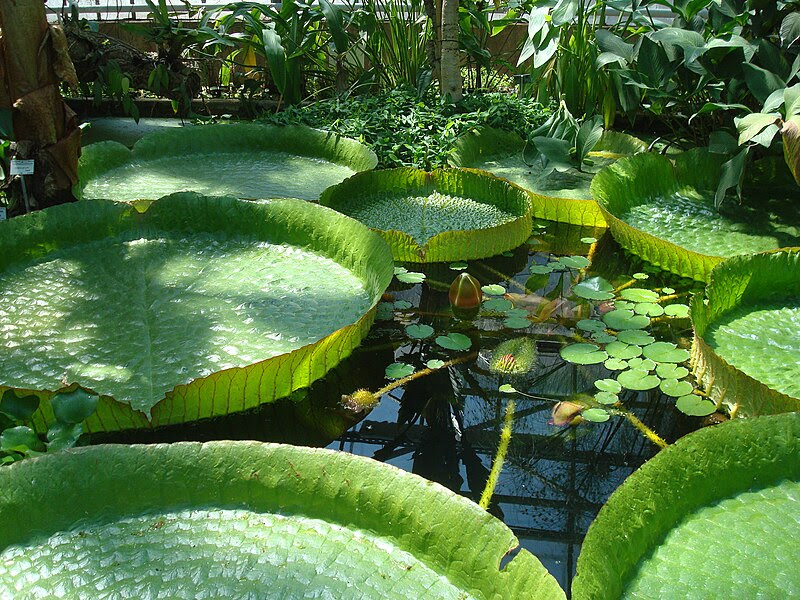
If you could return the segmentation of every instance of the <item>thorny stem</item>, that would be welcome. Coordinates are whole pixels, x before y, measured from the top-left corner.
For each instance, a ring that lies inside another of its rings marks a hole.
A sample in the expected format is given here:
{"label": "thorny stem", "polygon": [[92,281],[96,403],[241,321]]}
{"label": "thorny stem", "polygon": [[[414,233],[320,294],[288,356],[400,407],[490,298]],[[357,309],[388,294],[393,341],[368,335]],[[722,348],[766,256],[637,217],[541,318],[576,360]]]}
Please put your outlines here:
{"label": "thorny stem", "polygon": [[614,295],[616,295],[621,291],[625,289],[630,287],[635,284],[637,280],[635,279],[630,279],[630,280],[623,284],[622,284],[613,290]]}
{"label": "thorny stem", "polygon": [[479,502],[479,506],[485,510],[487,510],[499,478],[508,449],[512,434],[512,430],[515,408],[515,402],[509,399],[507,404],[503,428],[501,432],[497,453],[493,462],[491,470]]}
{"label": "thorny stem", "polygon": [[632,413],[626,409],[616,407],[612,410],[618,414],[624,417],[648,439],[656,445],[663,449],[668,447],[668,443],[639,419]]}
{"label": "thorny stem", "polygon": [[466,355],[447,361],[440,367],[436,369],[426,368],[394,381],[373,393],[376,399],[395,389],[404,385],[409,382],[424,376],[429,375],[441,369],[467,362],[473,359],[477,356],[477,352],[473,352]]}

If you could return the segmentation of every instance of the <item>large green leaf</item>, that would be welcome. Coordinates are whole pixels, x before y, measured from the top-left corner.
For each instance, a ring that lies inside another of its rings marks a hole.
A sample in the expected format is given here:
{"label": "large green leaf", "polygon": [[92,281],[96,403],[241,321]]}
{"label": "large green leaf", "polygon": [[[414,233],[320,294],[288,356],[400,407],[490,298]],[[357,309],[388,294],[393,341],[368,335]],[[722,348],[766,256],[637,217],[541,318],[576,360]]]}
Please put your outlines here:
{"label": "large green leaf", "polygon": [[326,187],[339,182],[356,172],[374,168],[377,164],[376,155],[365,146],[353,140],[330,133],[301,126],[278,127],[247,123],[237,123],[170,129],[144,135],[130,150],[120,143],[107,141],[85,147],[79,165],[79,183],[75,189],[77,197],[123,201],[150,200],[175,192],[191,190],[203,194],[259,199],[278,197],[294,197],[314,201]]}
{"label": "large green leaf", "polygon": [[691,314],[695,336],[692,351],[692,365],[698,382],[705,386],[711,399],[736,408],[739,415],[753,415],[800,410],[800,247],[726,260],[713,270],[706,289],[706,299],[697,294],[691,305]]}
{"label": "large green leaf", "polygon": [[427,173],[410,167],[360,173],[326,190],[320,198],[320,203],[359,220],[379,232],[391,246],[395,260],[413,262],[437,262],[483,258],[495,255],[519,246],[529,237],[531,229],[531,198],[525,191],[489,174],[469,169],[447,169]]}
{"label": "large green leaf", "polygon": [[53,420],[52,394],[63,386],[62,380],[78,383],[102,396],[96,413],[84,422],[88,431],[128,429],[177,423],[248,409],[287,395],[319,378],[355,348],[371,326],[376,303],[392,278],[393,263],[389,247],[366,227],[327,208],[297,200],[280,199],[259,203],[181,193],[157,200],[142,214],[123,204],[97,200],[61,206],[9,221],[0,228],[0,318],[4,355],[0,387],[36,391],[44,401],[34,417],[39,430]]}
{"label": "large green leaf", "polygon": [[192,124],[191,122],[176,118],[140,118],[138,122],[131,117],[100,117],[87,120],[88,125],[82,131],[81,144],[85,146],[103,141],[115,141],[131,148],[138,140],[150,133],[161,131],[165,128],[174,128]]}
{"label": "large green leaf", "polygon": [[592,191],[604,214],[614,237],[624,248],[669,271],[702,281],[706,280],[711,269],[724,258],[800,244],[800,206],[796,201],[796,186],[786,176],[778,177],[774,168],[769,170],[758,164],[751,172],[751,179],[745,183],[743,204],[724,203],[718,212],[714,207],[714,194],[725,157],[697,149],[677,156],[673,159],[653,154],[643,154],[623,159],[599,172],[592,184]]}
{"label": "large green leaf", "polygon": [[494,600],[528,598],[535,600],[563,599],[565,594],[540,562],[525,549],[501,568],[503,557],[520,543],[505,525],[472,502],[422,478],[370,459],[337,452],[273,444],[228,441],[147,446],[95,446],[27,460],[0,471],[0,519],[5,524],[0,530],[0,596],[36,598],[57,594],[76,598],[153,597],[401,599],[417,598]]}
{"label": "large green leaf", "polygon": [[613,494],[590,527],[583,544],[572,589],[574,600],[632,598],[792,598],[800,594],[800,576],[795,566],[800,547],[800,504],[796,499],[800,489],[800,414],[795,413],[733,421],[694,432],[662,451],[632,475]]}
{"label": "large green leaf", "polygon": [[590,185],[592,179],[599,169],[623,156],[645,151],[647,147],[641,140],[618,132],[605,132],[588,156],[593,165],[583,165],[583,172],[573,168],[563,171],[550,169],[541,159],[533,147],[527,145],[521,137],[511,132],[485,127],[470,132],[459,138],[449,158],[450,165],[483,169],[512,182],[531,192],[533,200],[533,217],[586,226],[605,226],[605,221],[596,204],[591,200]]}

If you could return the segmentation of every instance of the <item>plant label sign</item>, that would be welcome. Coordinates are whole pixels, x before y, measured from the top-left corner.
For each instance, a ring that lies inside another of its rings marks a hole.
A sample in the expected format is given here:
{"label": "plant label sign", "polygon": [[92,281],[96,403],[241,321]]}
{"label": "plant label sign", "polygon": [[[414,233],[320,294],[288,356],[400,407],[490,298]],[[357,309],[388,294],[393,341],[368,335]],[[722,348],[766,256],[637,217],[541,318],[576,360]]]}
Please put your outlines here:
{"label": "plant label sign", "polygon": [[32,175],[34,172],[34,160],[26,160],[12,159],[11,162],[10,168],[11,175]]}
{"label": "plant label sign", "polygon": [[7,208],[5,207],[0,207],[0,221],[5,221],[7,218]]}

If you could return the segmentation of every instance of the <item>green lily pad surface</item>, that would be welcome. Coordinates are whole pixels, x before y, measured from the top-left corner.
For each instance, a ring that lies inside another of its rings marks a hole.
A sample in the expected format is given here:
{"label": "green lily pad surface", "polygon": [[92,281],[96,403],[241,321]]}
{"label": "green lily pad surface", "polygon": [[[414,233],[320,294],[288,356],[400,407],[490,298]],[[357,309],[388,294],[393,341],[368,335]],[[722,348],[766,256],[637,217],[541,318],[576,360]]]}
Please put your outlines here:
{"label": "green lily pad surface", "polygon": [[[329,210],[297,200],[276,200],[258,204],[227,198],[207,198],[192,194],[177,194],[154,202],[144,215],[125,205],[101,201],[66,205],[9,222],[0,233],[3,258],[0,271],[0,337],[4,346],[0,386],[53,393],[66,382],[77,382],[105,397],[89,428],[120,428],[145,425],[140,420],[149,417],[152,423],[173,422],[239,410],[285,395],[317,378],[349,352],[371,320],[372,308],[391,279],[392,261],[387,246],[368,229]],[[326,340],[326,352],[314,352],[320,340]],[[294,367],[291,371],[280,364],[288,360]]]}
{"label": "green lily pad surface", "polygon": [[706,291],[707,303],[699,296],[692,301],[691,312],[695,335],[692,353],[695,376],[703,383],[712,399],[720,400],[743,415],[771,413],[800,409],[800,247],[727,260],[713,270]]}
{"label": "green lily pad surface", "polygon": [[119,142],[107,141],[86,147],[80,161],[78,195],[84,198],[129,201],[158,198],[178,191],[193,191],[203,194],[255,199],[286,197],[316,200],[325,188],[341,181],[357,171],[374,168],[378,161],[373,152],[356,141],[301,126],[277,127],[239,123],[170,129],[145,135],[130,150]]}
{"label": "green lily pad surface", "polygon": [[508,180],[533,193],[535,217],[581,225],[604,226],[605,221],[597,206],[592,200],[590,185],[595,174],[603,167],[614,162],[620,157],[644,151],[647,147],[641,140],[616,132],[606,132],[589,156],[591,164],[584,164],[581,170],[574,168],[564,171],[559,171],[548,168],[540,155],[515,133],[486,127],[469,133],[460,138],[448,161],[454,166],[481,169]]}
{"label": "green lily pad surface", "polygon": [[166,128],[174,128],[192,125],[192,122],[176,118],[156,118],[142,117],[137,121],[130,117],[100,117],[88,119],[88,126],[82,129],[81,142],[84,146],[103,141],[116,141],[130,148],[140,139],[148,134],[164,130]]}
{"label": "green lily pad surface", "polygon": [[5,524],[0,535],[0,596],[11,598],[232,598],[337,598],[392,599],[429,598],[463,600],[534,598],[560,600],[565,594],[539,561],[524,549],[501,569],[501,558],[519,542],[503,523],[466,499],[414,475],[367,458],[323,450],[250,442],[218,442],[143,446],[97,446],[23,461],[0,472],[0,517]]}
{"label": "green lily pad surface", "polygon": [[381,233],[390,245],[396,260],[415,262],[431,262],[483,258],[517,247],[527,239],[531,230],[530,197],[523,190],[483,173],[465,170],[445,170],[428,173],[414,169],[401,168],[361,173],[326,190],[320,198],[320,203],[354,218]]}
{"label": "green lily pad surface", "polygon": [[593,195],[603,210],[615,239],[625,248],[664,269],[705,282],[712,267],[725,258],[800,244],[800,205],[797,201],[797,185],[779,178],[766,177],[762,170],[753,169],[754,174],[746,183],[743,203],[724,201],[719,210],[714,207],[714,193],[721,174],[722,155],[713,155],[701,149],[688,152],[671,159],[661,155],[643,154],[621,160],[598,174],[592,185]]}
{"label": "green lily pad surface", "polygon": [[594,598],[648,598],[673,599],[726,598],[791,598],[800,594],[800,574],[795,566],[800,544],[800,414],[792,413],[732,421],[700,430],[682,438],[647,462],[616,490],[590,527],[579,557],[572,590],[575,600]]}

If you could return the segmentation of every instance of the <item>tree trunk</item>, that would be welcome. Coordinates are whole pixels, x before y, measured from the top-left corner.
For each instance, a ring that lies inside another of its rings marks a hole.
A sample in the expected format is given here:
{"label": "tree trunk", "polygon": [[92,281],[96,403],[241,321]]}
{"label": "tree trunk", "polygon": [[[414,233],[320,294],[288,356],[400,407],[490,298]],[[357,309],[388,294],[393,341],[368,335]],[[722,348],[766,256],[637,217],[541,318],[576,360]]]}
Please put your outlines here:
{"label": "tree trunk", "polygon": [[[80,132],[74,112],[69,109],[61,98],[58,85],[60,80],[77,87],[77,79],[67,51],[66,39],[61,27],[48,25],[42,0],[0,0],[0,112],[10,113],[15,145],[16,159],[34,159],[35,170],[33,176],[26,176],[26,184],[31,208],[41,208],[73,200],[72,187],[77,181],[77,167],[80,150]],[[12,215],[25,211],[26,207],[17,205],[11,208]]]}
{"label": "tree trunk", "polygon": [[426,55],[430,66],[432,77],[435,81],[440,81],[440,40],[441,22],[439,16],[440,1],[436,0],[424,0],[424,8],[429,21],[432,25],[433,31],[426,43]]}
{"label": "tree trunk", "polygon": [[441,48],[440,67],[441,71],[440,84],[440,92],[442,96],[448,96],[452,102],[458,102],[462,97],[462,79],[460,69],[459,44],[459,0],[443,0],[441,14]]}

